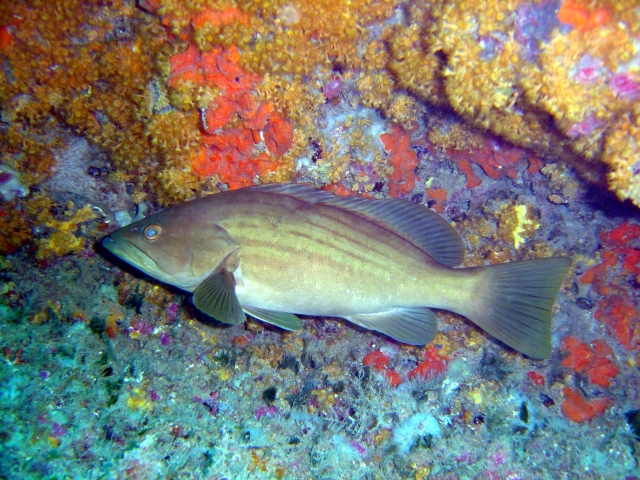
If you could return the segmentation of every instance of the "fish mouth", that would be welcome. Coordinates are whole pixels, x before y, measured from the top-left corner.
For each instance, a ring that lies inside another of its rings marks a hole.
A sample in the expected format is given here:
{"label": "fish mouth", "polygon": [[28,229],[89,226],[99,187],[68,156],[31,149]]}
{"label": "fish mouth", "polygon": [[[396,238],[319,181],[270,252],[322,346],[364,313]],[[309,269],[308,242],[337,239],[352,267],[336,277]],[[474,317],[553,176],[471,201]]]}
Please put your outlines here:
{"label": "fish mouth", "polygon": [[107,236],[102,241],[102,245],[110,252],[114,255],[132,266],[137,268],[150,275],[158,269],[157,263],[149,256],[126,239],[122,239],[114,240],[111,236]]}

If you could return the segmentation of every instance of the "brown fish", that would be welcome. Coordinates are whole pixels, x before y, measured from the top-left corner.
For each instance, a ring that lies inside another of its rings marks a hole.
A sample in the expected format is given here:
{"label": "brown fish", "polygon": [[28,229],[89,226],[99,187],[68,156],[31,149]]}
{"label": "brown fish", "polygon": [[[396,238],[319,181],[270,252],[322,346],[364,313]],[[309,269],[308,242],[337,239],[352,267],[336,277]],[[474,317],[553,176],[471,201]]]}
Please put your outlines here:
{"label": "brown fish", "polygon": [[376,330],[404,343],[419,345],[432,341],[436,333],[436,318],[430,308],[446,309],[461,314],[504,343],[534,359],[547,358],[551,352],[551,310],[570,263],[570,259],[557,257],[472,268],[452,268],[462,262],[464,251],[460,237],[444,219],[424,206],[397,199],[374,200],[358,197],[337,197],[304,184],[290,185],[264,185],[212,195],[176,206],[120,229],[104,239],[102,244],[112,253],[156,279],[193,293],[193,302],[198,309],[222,322],[238,324],[246,320],[245,313],[288,330],[298,330],[303,326],[295,314],[341,317],[368,329]]}

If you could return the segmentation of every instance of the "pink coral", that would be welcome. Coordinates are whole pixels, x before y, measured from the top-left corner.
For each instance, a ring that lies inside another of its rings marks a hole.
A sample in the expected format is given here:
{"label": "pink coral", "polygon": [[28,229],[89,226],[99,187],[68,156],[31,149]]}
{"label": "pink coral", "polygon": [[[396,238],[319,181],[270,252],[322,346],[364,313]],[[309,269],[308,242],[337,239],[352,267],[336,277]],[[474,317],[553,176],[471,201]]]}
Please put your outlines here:
{"label": "pink coral", "polygon": [[631,73],[627,73],[613,74],[609,80],[609,85],[610,87],[618,97],[630,101],[634,101],[640,98],[640,84]]}
{"label": "pink coral", "polygon": [[327,100],[331,100],[340,96],[341,92],[342,92],[343,86],[340,76],[335,76],[332,80],[328,81],[323,87],[323,94]]}

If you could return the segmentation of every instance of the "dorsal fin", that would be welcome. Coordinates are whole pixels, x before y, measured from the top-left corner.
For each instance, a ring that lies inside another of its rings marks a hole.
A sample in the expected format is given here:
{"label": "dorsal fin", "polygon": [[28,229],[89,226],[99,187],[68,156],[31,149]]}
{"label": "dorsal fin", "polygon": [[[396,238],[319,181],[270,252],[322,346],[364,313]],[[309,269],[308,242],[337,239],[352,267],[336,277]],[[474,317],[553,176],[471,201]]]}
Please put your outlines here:
{"label": "dorsal fin", "polygon": [[322,204],[346,210],[392,231],[421,249],[439,263],[451,267],[459,265],[462,261],[464,256],[464,247],[461,239],[457,232],[441,216],[425,207],[405,200],[393,199],[378,200],[361,197],[341,197],[328,192],[317,189],[310,184],[269,184],[249,188],[265,192],[296,197],[312,203]]}

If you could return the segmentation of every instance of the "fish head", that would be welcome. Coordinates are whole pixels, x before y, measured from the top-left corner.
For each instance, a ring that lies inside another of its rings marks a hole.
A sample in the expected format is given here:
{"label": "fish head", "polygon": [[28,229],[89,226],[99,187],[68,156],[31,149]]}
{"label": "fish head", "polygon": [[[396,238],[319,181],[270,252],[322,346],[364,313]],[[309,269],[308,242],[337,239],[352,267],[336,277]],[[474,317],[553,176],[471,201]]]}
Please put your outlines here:
{"label": "fish head", "polygon": [[102,245],[114,255],[150,276],[163,282],[191,292],[208,276],[224,268],[229,268],[228,264],[239,246],[222,227],[209,221],[199,221],[197,215],[191,215],[183,209],[169,209],[114,231],[102,240]]}

